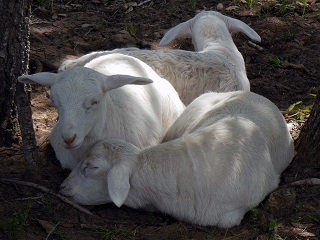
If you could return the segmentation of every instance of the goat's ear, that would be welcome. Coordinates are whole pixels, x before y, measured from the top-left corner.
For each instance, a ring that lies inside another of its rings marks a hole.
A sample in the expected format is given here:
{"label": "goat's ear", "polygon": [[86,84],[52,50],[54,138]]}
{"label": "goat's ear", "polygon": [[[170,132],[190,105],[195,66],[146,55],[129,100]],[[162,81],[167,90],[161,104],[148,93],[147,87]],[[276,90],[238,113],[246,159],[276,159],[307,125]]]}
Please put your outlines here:
{"label": "goat's ear", "polygon": [[180,24],[179,24],[168,31],[161,40],[159,44],[159,46],[165,46],[169,44],[174,40],[178,38],[186,37],[191,36],[192,32],[192,29],[193,19],[191,19],[187,21]]}
{"label": "goat's ear", "polygon": [[257,42],[261,42],[261,37],[249,26],[245,23],[237,19],[232,18],[230,17],[224,16],[225,18],[224,20],[230,33],[237,33],[239,32],[244,34],[252,40]]}
{"label": "goat's ear", "polygon": [[125,201],[128,195],[130,189],[129,176],[129,169],[123,166],[117,165],[116,165],[112,167],[112,168],[109,172],[107,178],[109,195],[111,199],[116,206],[121,207]]}
{"label": "goat's ear", "polygon": [[52,86],[60,76],[59,75],[59,74],[47,72],[40,72],[42,73],[38,73],[30,75],[25,75],[18,77],[18,81],[24,83],[34,84],[37,83],[46,86]]}
{"label": "goat's ear", "polygon": [[106,76],[105,80],[104,81],[104,90],[107,91],[121,87],[128,84],[142,85],[146,85],[154,82],[151,79],[142,77],[138,77],[127,75],[112,75],[110,76]]}

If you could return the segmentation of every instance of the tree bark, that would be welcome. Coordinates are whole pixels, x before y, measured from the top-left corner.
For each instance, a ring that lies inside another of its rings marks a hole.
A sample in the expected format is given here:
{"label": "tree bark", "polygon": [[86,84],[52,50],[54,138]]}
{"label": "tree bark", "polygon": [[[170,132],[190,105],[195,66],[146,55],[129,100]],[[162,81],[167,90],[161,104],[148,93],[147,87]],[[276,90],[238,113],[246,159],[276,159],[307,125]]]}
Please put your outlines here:
{"label": "tree bark", "polygon": [[313,108],[307,121],[303,127],[300,134],[297,145],[297,151],[301,161],[306,162],[309,167],[316,168],[320,168],[320,92],[318,92],[314,103]]}
{"label": "tree bark", "polygon": [[29,28],[30,6],[30,0],[12,0],[8,1],[0,1],[0,42],[1,46],[0,51],[0,85],[1,83],[0,92],[0,146],[10,146],[14,143],[17,143],[17,136],[21,133],[23,146],[23,151],[28,170],[34,171],[39,158],[36,144],[36,140],[33,128],[32,113],[28,91],[22,83],[17,82],[17,77],[23,74],[27,73],[29,54]]}
{"label": "tree bark", "polygon": [[[16,46],[12,47],[11,45],[17,31],[11,24],[11,19],[13,20],[12,16],[15,9],[15,1],[0,1],[0,45],[1,43],[0,52],[0,120],[0,146],[10,146],[15,143],[18,143],[18,139],[17,134],[18,130],[17,117],[17,112],[14,105],[15,87],[16,82],[14,78],[15,66],[15,58],[17,57],[12,55],[17,55],[16,50]],[[15,19],[16,21],[19,19]]]}

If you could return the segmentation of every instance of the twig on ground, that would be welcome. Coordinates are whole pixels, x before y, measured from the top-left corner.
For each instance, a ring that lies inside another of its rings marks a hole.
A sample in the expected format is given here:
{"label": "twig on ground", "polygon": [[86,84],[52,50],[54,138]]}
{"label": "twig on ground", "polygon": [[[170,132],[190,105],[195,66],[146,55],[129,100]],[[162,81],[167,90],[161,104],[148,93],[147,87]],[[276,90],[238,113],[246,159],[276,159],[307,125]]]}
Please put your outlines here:
{"label": "twig on ground", "polygon": [[55,193],[54,191],[47,188],[38,184],[32,183],[33,182],[28,182],[17,180],[4,178],[0,178],[0,182],[7,183],[13,183],[21,185],[30,187],[35,188],[46,193],[52,194],[53,195],[57,197],[61,200],[70,205],[78,210],[82,212],[91,215],[95,215],[90,211],[73,202],[59,193]]}
{"label": "twig on ground", "polygon": [[249,40],[248,41],[248,45],[250,45],[250,46],[255,48],[259,50],[259,51],[263,51],[263,48],[260,46],[256,44]]}
{"label": "twig on ground", "polygon": [[142,2],[137,5],[137,6],[141,6],[149,2],[151,2],[151,0],[146,0]]}
{"label": "twig on ground", "polygon": [[50,231],[47,236],[45,240],[48,240],[50,235],[52,234],[52,233],[57,227],[60,223],[59,221]]}
{"label": "twig on ground", "polygon": [[84,35],[86,38],[87,36],[90,32],[91,32],[93,28],[90,28],[89,31],[87,31]]}
{"label": "twig on ground", "polygon": [[36,200],[41,199],[44,197],[42,196],[36,196],[38,197],[33,197],[19,198],[16,200],[21,201]]}
{"label": "twig on ground", "polygon": [[281,187],[293,186],[310,185],[320,185],[320,179],[318,178],[307,178],[309,179],[305,179],[296,181],[282,185]]}
{"label": "twig on ground", "polygon": [[290,68],[296,69],[297,70],[301,70],[305,72],[310,75],[312,75],[310,71],[302,64],[298,64],[290,63],[286,61],[287,62],[283,62],[281,66],[281,67],[285,69]]}

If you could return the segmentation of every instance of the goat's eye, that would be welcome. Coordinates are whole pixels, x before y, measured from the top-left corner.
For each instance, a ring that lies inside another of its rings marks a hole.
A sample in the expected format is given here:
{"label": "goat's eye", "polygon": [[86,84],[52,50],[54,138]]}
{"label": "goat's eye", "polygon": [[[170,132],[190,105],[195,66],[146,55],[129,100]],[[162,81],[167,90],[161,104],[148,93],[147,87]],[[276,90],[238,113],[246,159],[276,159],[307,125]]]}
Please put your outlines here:
{"label": "goat's eye", "polygon": [[94,100],[91,104],[91,106],[97,105],[99,102],[97,99],[95,102]]}
{"label": "goat's eye", "polygon": [[99,105],[99,101],[97,100],[95,100],[91,102],[87,105],[85,105],[85,108],[88,110],[93,107],[97,105],[98,103]]}
{"label": "goat's eye", "polygon": [[83,168],[81,172],[82,172],[83,175],[86,175],[92,173],[99,168],[97,167],[91,167],[87,166]]}
{"label": "goat's eye", "polygon": [[98,100],[94,100],[93,102],[92,100],[90,107],[92,107],[100,103],[99,102]]}

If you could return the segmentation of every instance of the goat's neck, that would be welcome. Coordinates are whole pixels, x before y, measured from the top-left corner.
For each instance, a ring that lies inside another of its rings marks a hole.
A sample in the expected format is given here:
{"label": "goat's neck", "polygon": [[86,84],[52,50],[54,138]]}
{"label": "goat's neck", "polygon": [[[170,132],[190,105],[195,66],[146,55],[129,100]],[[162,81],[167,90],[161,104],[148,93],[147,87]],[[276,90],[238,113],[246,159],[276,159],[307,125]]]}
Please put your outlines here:
{"label": "goat's neck", "polygon": [[206,40],[208,41],[203,41],[203,47],[202,52],[209,52],[211,51],[215,53],[216,54],[218,54],[223,57],[226,57],[233,60],[239,67],[240,68],[244,70],[244,62],[243,58],[241,54],[233,42],[233,41],[225,43],[212,42],[211,40]]}
{"label": "goat's neck", "polygon": [[[232,37],[229,32],[227,28],[224,24],[218,25],[213,25],[207,24],[208,28],[202,28],[198,26],[196,29],[201,29],[193,31],[193,42],[196,51],[213,51],[216,53],[221,53],[222,55],[236,60],[236,62],[240,64],[244,64],[244,62],[241,54],[234,43]],[[201,24],[205,25],[205,22]]]}

